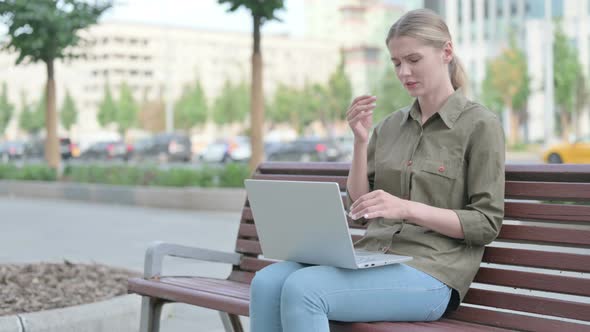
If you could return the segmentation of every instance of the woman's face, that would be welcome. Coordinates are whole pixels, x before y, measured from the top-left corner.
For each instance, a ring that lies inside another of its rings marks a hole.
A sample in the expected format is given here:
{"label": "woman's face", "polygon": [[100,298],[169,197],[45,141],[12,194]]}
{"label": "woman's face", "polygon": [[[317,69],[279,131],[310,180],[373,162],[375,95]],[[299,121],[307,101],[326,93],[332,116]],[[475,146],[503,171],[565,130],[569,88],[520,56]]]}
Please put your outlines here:
{"label": "woman's face", "polygon": [[395,71],[399,80],[412,97],[418,97],[427,95],[439,88],[443,86],[446,80],[450,81],[448,70],[448,65],[452,58],[452,45],[448,42],[440,49],[429,46],[412,37],[401,36],[394,38],[389,41],[388,46],[392,61],[395,67]]}

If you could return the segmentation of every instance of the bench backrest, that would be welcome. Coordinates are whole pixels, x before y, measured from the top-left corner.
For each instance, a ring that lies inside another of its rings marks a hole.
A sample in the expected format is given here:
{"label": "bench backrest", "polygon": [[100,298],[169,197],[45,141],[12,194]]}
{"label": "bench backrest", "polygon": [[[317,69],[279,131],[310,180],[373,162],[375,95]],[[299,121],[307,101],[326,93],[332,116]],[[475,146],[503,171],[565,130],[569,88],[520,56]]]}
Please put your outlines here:
{"label": "bench backrest", "polygon": [[[497,240],[486,248],[481,267],[460,309],[450,315],[451,318],[513,329],[532,330],[590,330],[590,326],[577,324],[590,324],[590,165],[506,165],[505,221]],[[340,186],[344,203],[347,176],[350,163],[275,163],[262,163],[252,177],[258,179],[315,181],[337,182]],[[234,266],[229,279],[249,283],[256,271],[272,263],[268,260],[257,258],[261,252],[251,211],[247,199],[241,219],[235,251],[245,255],[239,266]],[[361,235],[354,235],[352,239],[357,240]]]}

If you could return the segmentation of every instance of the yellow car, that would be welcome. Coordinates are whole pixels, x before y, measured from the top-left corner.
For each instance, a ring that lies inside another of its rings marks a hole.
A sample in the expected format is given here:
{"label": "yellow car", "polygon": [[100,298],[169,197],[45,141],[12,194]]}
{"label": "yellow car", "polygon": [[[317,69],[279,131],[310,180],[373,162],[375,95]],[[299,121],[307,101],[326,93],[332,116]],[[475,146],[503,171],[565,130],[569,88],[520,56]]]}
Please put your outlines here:
{"label": "yellow car", "polygon": [[548,163],[576,163],[581,164],[590,163],[590,135],[576,140],[572,143],[568,142],[564,142],[551,146],[543,152],[543,160]]}

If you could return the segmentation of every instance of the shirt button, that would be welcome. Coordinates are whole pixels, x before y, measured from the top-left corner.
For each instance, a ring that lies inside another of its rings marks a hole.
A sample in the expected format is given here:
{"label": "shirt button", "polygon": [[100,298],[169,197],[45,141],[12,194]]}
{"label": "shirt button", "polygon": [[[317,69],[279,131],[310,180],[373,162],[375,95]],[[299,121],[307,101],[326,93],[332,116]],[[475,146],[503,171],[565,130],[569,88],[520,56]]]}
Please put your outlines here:
{"label": "shirt button", "polygon": [[413,163],[413,162],[414,161],[410,160],[407,162],[407,166],[411,166]]}
{"label": "shirt button", "polygon": [[438,169],[439,172],[444,172],[446,170],[444,166],[440,166]]}

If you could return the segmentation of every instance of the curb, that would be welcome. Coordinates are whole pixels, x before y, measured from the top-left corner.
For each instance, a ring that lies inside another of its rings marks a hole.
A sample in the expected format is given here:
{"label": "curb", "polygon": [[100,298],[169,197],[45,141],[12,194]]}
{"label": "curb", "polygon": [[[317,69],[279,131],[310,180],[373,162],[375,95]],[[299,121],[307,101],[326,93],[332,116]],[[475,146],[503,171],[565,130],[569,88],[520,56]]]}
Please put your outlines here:
{"label": "curb", "polygon": [[77,332],[81,331],[90,332],[119,332],[138,331],[141,306],[141,297],[133,294],[115,297],[104,301],[51,310],[0,317],[0,332]]}
{"label": "curb", "polygon": [[85,201],[101,203],[131,205],[162,208],[235,212],[240,212],[247,196],[244,188],[199,188],[193,187],[185,188],[152,187],[130,186],[120,186],[99,184],[69,183],[30,181],[0,180],[0,196],[5,195],[9,196],[58,199]]}

